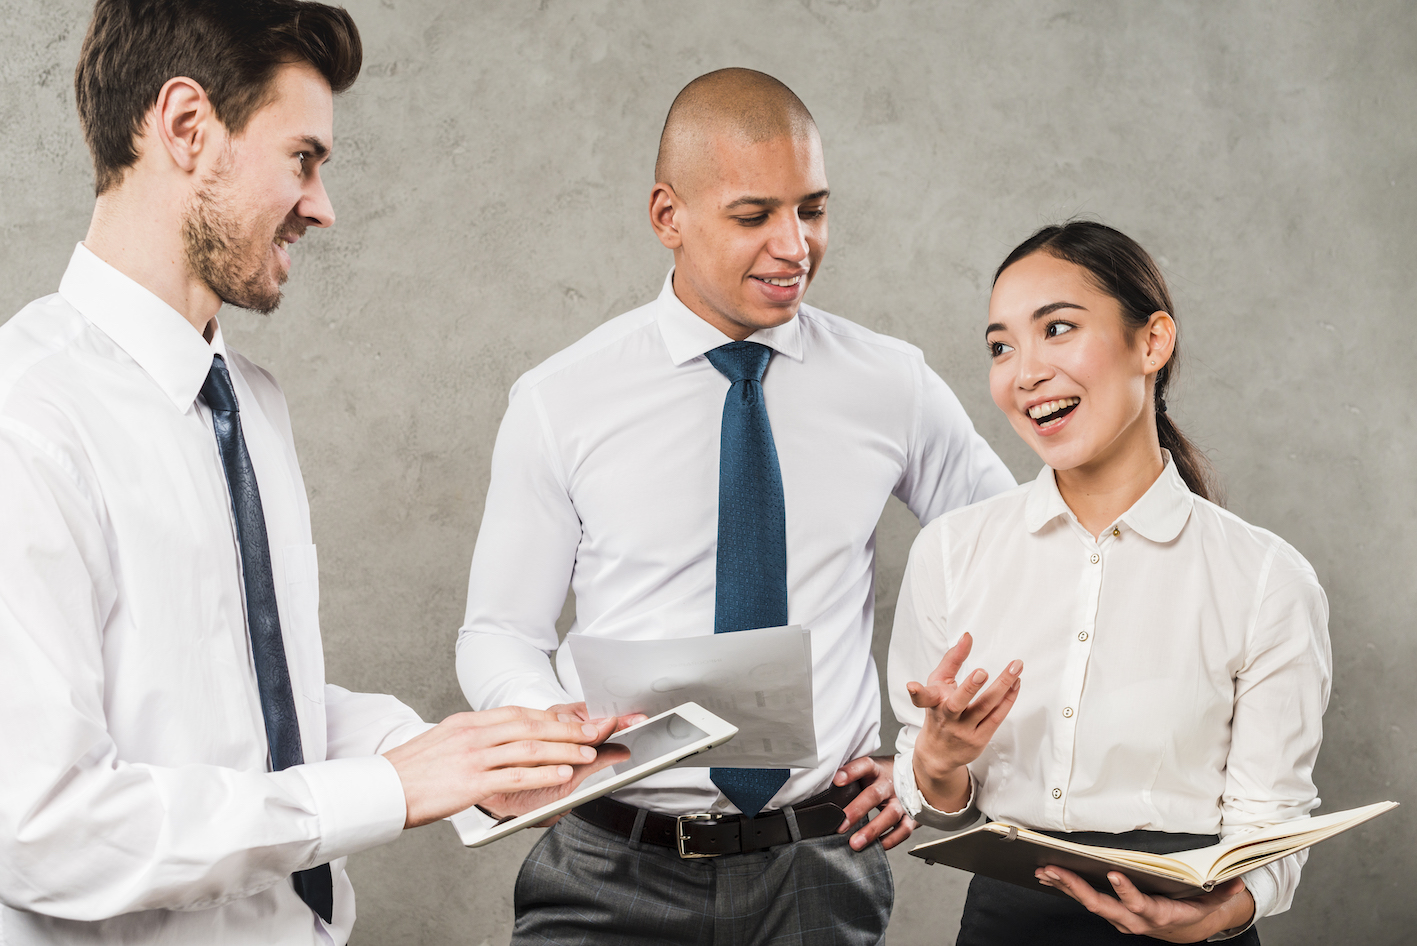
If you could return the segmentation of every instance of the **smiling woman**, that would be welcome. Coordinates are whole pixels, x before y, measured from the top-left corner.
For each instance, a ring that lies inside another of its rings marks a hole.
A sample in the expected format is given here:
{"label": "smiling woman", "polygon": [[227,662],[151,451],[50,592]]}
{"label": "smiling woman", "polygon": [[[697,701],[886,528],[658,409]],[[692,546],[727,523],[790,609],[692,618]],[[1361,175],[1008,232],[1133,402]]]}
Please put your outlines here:
{"label": "smiling woman", "polygon": [[[1115,307],[1123,320],[1124,330],[1135,336],[1150,326],[1156,313],[1166,314],[1173,325],[1170,358],[1149,360],[1152,371],[1151,397],[1159,446],[1169,451],[1171,459],[1192,493],[1217,502],[1220,494],[1210,463],[1178,428],[1167,412],[1166,393],[1179,367],[1180,353],[1174,330],[1175,308],[1165,279],[1152,258],[1139,244],[1113,228],[1090,221],[1074,220],[1062,225],[1043,227],[1021,244],[1000,264],[995,275],[995,285],[1012,265],[1031,258],[1038,264],[1072,264],[1074,275],[1085,279],[1093,293],[1109,298],[1108,308]],[[1061,300],[1036,311],[1037,319],[1070,306]],[[1047,323],[1066,331],[1070,324],[1062,318]],[[1066,406],[1052,410],[1072,410]],[[1058,417],[1044,417],[1055,422]]]}
{"label": "smiling woman", "polygon": [[[1318,804],[1312,776],[1331,676],[1326,599],[1308,562],[1278,537],[1245,523],[1211,502],[1210,469],[1166,416],[1165,393],[1176,361],[1176,325],[1164,280],[1150,256],[1130,238],[1098,223],[1073,222],[1039,231],[1010,254],[997,272],[987,325],[992,399],[1046,465],[1033,483],[938,518],[919,533],[901,590],[888,662],[892,704],[902,724],[895,770],[899,798],[917,821],[944,829],[964,828],[980,814],[1089,844],[1168,853],[1215,843],[1217,838],[1303,817]],[[1055,865],[1039,870],[1036,881],[1066,898],[977,876],[970,885],[958,945],[1123,943],[1136,933],[1175,943],[1230,937],[1239,943],[1258,944],[1253,919],[1288,909],[1305,859],[1301,853],[1254,870],[1202,897],[1183,901],[1142,894],[1118,873],[1110,896]],[[1004,667],[992,685],[985,667]]]}

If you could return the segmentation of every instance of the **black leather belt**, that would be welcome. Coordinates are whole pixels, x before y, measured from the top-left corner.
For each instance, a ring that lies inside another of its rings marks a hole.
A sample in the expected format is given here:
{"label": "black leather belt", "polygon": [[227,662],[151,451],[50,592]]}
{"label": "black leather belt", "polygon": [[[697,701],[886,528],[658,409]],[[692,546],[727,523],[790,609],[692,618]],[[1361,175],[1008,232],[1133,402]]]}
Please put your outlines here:
{"label": "black leather belt", "polygon": [[[785,810],[775,809],[750,818],[740,814],[711,815],[706,813],[674,816],[646,810],[639,841],[676,850],[682,858],[714,857],[727,854],[746,853],[788,843],[793,840]],[[834,787],[792,806],[801,840],[835,834],[844,820],[844,808],[862,791],[858,783]],[[587,822],[629,839],[642,810],[604,796],[572,809],[570,813]]]}

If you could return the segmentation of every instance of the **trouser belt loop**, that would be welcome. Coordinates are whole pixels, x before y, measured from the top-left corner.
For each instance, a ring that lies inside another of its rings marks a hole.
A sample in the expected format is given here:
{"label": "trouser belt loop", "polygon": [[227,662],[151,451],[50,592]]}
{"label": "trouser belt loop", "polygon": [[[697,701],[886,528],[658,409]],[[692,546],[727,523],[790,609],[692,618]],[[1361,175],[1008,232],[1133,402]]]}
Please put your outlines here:
{"label": "trouser belt loop", "polygon": [[795,810],[793,806],[789,805],[781,809],[786,819],[790,837],[792,842],[797,842],[803,839],[798,823]]}
{"label": "trouser belt loop", "polygon": [[641,841],[645,824],[649,813],[646,809],[637,809],[634,822],[628,837],[629,843],[637,843]]}

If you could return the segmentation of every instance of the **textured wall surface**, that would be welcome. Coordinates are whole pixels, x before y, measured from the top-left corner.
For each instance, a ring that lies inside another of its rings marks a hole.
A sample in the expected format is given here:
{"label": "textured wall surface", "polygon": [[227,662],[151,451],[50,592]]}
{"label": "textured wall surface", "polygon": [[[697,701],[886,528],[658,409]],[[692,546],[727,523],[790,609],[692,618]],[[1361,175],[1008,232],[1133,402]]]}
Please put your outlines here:
{"label": "textured wall surface", "polygon": [[[331,681],[398,694],[430,719],[464,708],[452,658],[497,422],[514,378],[606,319],[654,296],[670,261],[645,219],[658,127],[675,92],[694,75],[731,64],[775,73],[802,96],[822,128],[832,192],[832,244],[810,302],[920,345],[1019,478],[1039,467],[988,399],[982,333],[990,272],[1034,227],[1082,212],[1126,230],[1159,257],[1173,283],[1186,358],[1172,411],[1215,460],[1235,513],[1284,535],[1313,563],[1330,596],[1336,675],[1317,778],[1327,811],[1393,797],[1409,806],[1314,851],[1293,910],[1260,924],[1266,944],[1410,943],[1417,920],[1417,768],[1414,669],[1417,351],[1411,313],[1417,240],[1417,14],[1410,0],[1204,3],[914,0],[723,0],[719,2],[350,0],[368,49],[363,78],[336,106],[336,157],[326,176],[340,222],[300,243],[285,305],[270,318],[224,312],[227,338],[283,381],[291,406],[321,551],[325,642]],[[89,216],[91,172],[73,112],[71,75],[88,13],[86,0],[0,0],[0,320],[54,288]],[[532,832],[480,852],[465,851],[443,824],[355,858],[359,945],[505,943],[511,925],[511,883]],[[966,876],[896,855],[898,897],[890,944],[951,941]],[[879,531],[878,653],[882,653],[914,521],[893,502]]]}

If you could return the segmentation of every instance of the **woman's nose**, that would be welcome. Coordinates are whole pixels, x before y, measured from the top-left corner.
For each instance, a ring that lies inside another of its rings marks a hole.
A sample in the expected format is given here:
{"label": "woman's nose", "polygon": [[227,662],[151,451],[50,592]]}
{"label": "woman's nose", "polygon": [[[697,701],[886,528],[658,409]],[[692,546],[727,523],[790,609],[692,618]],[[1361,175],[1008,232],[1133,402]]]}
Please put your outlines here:
{"label": "woman's nose", "polygon": [[1049,379],[1053,373],[1051,366],[1040,356],[1040,352],[1033,346],[1025,345],[1020,348],[1017,363],[1017,382],[1020,388],[1030,389]]}

